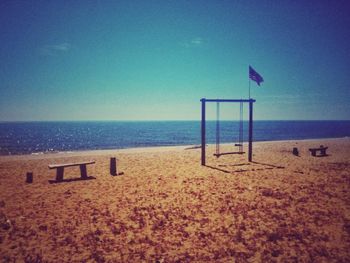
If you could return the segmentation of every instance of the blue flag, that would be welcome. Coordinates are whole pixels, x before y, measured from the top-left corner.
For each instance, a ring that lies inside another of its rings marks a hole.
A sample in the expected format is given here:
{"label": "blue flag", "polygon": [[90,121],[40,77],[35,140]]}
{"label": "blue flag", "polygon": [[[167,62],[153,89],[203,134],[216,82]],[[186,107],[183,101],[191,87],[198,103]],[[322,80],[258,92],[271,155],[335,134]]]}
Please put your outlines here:
{"label": "blue flag", "polygon": [[260,86],[260,83],[264,81],[263,77],[258,73],[250,66],[249,67],[249,78],[254,81]]}

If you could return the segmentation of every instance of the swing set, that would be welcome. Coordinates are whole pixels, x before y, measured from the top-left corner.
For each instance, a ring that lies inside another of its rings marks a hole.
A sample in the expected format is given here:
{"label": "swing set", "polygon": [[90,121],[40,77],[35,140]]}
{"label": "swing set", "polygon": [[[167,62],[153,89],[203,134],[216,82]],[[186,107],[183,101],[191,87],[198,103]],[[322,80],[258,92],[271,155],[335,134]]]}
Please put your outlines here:
{"label": "swing set", "polygon": [[[201,133],[201,164],[206,165],[206,112],[206,102],[216,102],[216,150],[214,155],[218,158],[223,155],[234,154],[244,154],[243,147],[243,103],[249,103],[249,123],[248,150],[248,161],[251,162],[252,160],[252,153],[253,131],[253,103],[256,101],[253,99],[206,99],[201,99],[202,107]],[[220,145],[220,103],[240,103],[240,108],[239,131],[239,136],[238,141],[235,145],[238,149],[238,151],[228,152],[221,152]]]}

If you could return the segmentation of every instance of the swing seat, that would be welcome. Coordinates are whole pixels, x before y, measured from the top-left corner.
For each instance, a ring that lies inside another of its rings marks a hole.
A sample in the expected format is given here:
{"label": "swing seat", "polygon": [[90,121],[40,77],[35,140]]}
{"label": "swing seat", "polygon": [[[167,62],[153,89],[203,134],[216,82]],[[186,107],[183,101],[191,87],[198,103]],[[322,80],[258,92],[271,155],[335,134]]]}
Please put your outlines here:
{"label": "swing seat", "polygon": [[236,143],[235,146],[244,146],[242,144]]}
{"label": "swing seat", "polygon": [[222,155],[238,154],[245,154],[245,152],[237,151],[239,152],[231,152],[217,153],[212,154],[217,157],[217,158],[221,156]]}

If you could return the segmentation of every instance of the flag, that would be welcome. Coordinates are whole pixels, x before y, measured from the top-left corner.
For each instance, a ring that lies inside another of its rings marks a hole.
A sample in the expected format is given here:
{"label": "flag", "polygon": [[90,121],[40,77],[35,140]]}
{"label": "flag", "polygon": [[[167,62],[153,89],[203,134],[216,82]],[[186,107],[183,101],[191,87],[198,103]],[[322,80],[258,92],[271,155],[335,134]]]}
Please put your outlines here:
{"label": "flag", "polygon": [[254,81],[260,86],[260,83],[264,81],[263,77],[258,73],[250,66],[249,67],[249,78]]}

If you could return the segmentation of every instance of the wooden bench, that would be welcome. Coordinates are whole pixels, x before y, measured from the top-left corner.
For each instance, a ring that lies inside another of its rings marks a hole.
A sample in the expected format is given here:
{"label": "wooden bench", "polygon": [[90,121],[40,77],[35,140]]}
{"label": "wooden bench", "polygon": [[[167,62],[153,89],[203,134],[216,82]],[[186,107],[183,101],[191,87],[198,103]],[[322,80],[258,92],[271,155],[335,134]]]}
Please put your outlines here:
{"label": "wooden bench", "polygon": [[80,166],[81,178],[84,179],[88,179],[86,165],[93,164],[96,162],[94,161],[91,161],[87,162],[72,163],[60,164],[53,164],[48,166],[49,169],[57,169],[56,176],[56,181],[61,182],[59,181],[63,181],[64,169],[65,167]]}
{"label": "wooden bench", "polygon": [[311,155],[316,157],[317,155],[316,154],[319,150],[320,154],[318,156],[324,156],[328,155],[326,153],[326,149],[327,151],[328,147],[324,147],[322,144],[319,148],[310,148],[309,150],[311,153]]}

